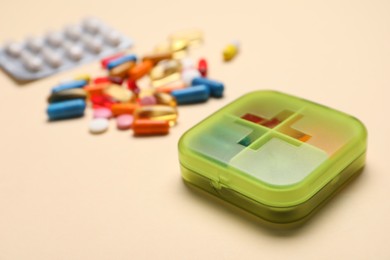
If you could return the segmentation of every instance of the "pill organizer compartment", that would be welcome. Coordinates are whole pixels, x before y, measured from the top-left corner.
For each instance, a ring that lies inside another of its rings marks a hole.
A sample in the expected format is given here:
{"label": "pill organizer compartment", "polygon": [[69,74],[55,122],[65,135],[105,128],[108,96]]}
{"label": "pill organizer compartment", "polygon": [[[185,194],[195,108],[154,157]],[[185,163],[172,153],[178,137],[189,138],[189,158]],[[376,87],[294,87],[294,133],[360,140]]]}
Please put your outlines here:
{"label": "pill organizer compartment", "polygon": [[270,222],[277,223],[290,223],[302,221],[313,212],[327,199],[362,168],[365,160],[366,142],[366,130],[362,123],[356,119],[341,112],[295,97],[272,91],[257,91],[244,96],[218,111],[185,133],[179,143],[179,154],[183,179],[213,194],[253,213]]}

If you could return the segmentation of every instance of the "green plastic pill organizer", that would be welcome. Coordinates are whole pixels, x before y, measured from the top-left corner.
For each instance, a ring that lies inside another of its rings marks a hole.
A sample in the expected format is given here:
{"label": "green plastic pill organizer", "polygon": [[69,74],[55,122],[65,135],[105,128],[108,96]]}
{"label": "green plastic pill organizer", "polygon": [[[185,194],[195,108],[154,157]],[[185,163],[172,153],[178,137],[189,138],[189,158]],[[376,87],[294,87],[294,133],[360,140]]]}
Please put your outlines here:
{"label": "green plastic pill organizer", "polygon": [[360,121],[353,117],[330,108],[296,97],[273,91],[257,91],[245,95],[219,110],[186,132],[179,141],[179,154],[182,176],[185,182],[195,185],[260,217],[268,222],[279,224],[301,223],[350,179],[359,173],[365,162],[367,135],[366,129]]}

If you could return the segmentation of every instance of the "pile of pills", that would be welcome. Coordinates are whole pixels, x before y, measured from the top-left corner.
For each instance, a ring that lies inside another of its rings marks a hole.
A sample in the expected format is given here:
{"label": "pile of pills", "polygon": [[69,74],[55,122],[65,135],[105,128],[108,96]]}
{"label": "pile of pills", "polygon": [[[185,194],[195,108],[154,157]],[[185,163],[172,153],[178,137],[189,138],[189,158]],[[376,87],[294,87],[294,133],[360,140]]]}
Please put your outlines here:
{"label": "pile of pills", "polygon": [[34,37],[29,37],[20,42],[7,42],[0,50],[0,64],[10,75],[19,80],[32,80],[48,76],[57,72],[69,69],[78,65],[86,63],[127,49],[133,45],[133,41],[121,34],[104,23],[97,18],[89,17],[76,24],[66,26],[62,30],[49,32],[45,35]]}
{"label": "pile of pills", "polygon": [[109,119],[115,118],[118,130],[132,129],[135,136],[152,135],[164,135],[169,133],[170,128],[176,124],[178,116],[177,105],[199,103],[207,101],[210,97],[219,98],[223,96],[224,84],[218,81],[208,78],[208,64],[206,59],[199,59],[196,65],[188,55],[190,48],[201,43],[203,39],[202,33],[198,31],[188,31],[171,35],[168,42],[157,46],[153,52],[141,58],[133,54],[117,54],[104,58],[101,62],[102,67],[107,71],[106,75],[92,78],[88,75],[81,75],[72,80],[61,83],[53,88],[48,100],[49,104],[47,112],[50,121],[84,116],[85,108],[90,106],[93,110],[93,118],[89,125],[89,131],[94,134],[103,133],[109,128]]}

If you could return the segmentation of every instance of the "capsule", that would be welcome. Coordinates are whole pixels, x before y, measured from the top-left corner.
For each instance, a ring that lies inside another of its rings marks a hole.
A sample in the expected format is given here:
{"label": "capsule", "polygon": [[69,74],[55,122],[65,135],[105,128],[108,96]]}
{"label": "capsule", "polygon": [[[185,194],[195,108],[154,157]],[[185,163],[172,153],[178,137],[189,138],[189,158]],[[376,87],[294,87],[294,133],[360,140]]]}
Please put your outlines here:
{"label": "capsule", "polygon": [[167,106],[176,107],[177,105],[177,103],[175,99],[172,95],[165,93],[155,93],[154,96],[156,100],[157,104],[161,105],[165,105]]}
{"label": "capsule", "polygon": [[187,88],[172,91],[171,94],[176,100],[179,105],[182,104],[188,104],[199,103],[207,101],[209,97],[210,93],[210,91],[208,87],[204,85],[196,85],[198,86],[194,86]]}
{"label": "capsule", "polygon": [[65,90],[54,93],[51,94],[48,99],[48,103],[60,102],[62,101],[76,99],[81,99],[85,100],[87,96],[87,94],[85,90],[83,89],[67,89],[69,90]]}
{"label": "capsule", "polygon": [[107,57],[101,60],[101,64],[102,68],[107,68],[108,63],[123,56],[125,56],[121,53],[117,53],[119,54],[115,54]]}
{"label": "capsule", "polygon": [[95,84],[106,83],[111,83],[111,82],[107,76],[105,77],[98,77],[93,79],[93,83]]}
{"label": "capsule", "polygon": [[179,80],[181,77],[179,73],[174,73],[170,75],[161,79],[152,81],[152,86],[157,88],[168,84],[175,81]]}
{"label": "capsule", "polygon": [[164,85],[157,88],[156,87],[156,92],[161,93],[170,93],[175,90],[186,88],[186,84],[181,80],[178,80],[174,81]]}
{"label": "capsule", "polygon": [[111,70],[112,69],[124,63],[129,62],[133,62],[137,61],[137,59],[136,55],[130,54],[112,60],[108,62],[107,67],[107,69]]}
{"label": "capsule", "polygon": [[102,108],[102,107],[111,109],[112,106],[115,102],[109,97],[105,95],[101,94],[97,94],[90,97],[90,101],[92,102],[93,106],[93,108]]}
{"label": "capsule", "polygon": [[154,65],[163,60],[172,59],[172,52],[163,52],[159,53],[156,53],[144,56],[143,59],[144,61],[147,60],[151,61],[153,64]]}
{"label": "capsule", "polygon": [[181,68],[181,64],[179,61],[175,60],[164,60],[162,61],[161,61],[151,70],[149,75],[151,79],[152,80],[156,80],[161,79],[170,75],[177,72],[180,72]]}
{"label": "capsule", "polygon": [[80,99],[77,99],[73,100],[69,100],[50,104],[47,109],[47,113],[50,121],[69,118],[80,117],[84,115],[84,111],[86,107],[86,104],[84,100]]}
{"label": "capsule", "polygon": [[104,90],[105,89],[112,84],[108,83],[101,83],[99,84],[93,84],[84,86],[83,90],[84,89],[87,92],[89,96],[98,95],[102,95]]}
{"label": "capsule", "polygon": [[239,43],[235,41],[226,46],[223,50],[223,57],[224,61],[229,61],[233,59],[237,54],[239,50]]}
{"label": "capsule", "polygon": [[103,94],[107,95],[108,96],[117,101],[122,102],[127,102],[134,101],[135,97],[133,93],[129,90],[123,87],[118,85],[112,84],[103,90]]}
{"label": "capsule", "polygon": [[149,73],[153,66],[153,65],[152,61],[149,60],[145,60],[140,63],[136,65],[129,70],[129,77],[134,80],[137,80]]}
{"label": "capsule", "polygon": [[137,119],[161,120],[168,121],[171,126],[175,125],[178,117],[177,110],[176,108],[170,106],[160,105],[155,105],[153,106],[145,106],[137,108],[134,112],[134,118]]}
{"label": "capsule", "polygon": [[134,121],[132,126],[134,135],[138,136],[145,135],[165,135],[169,133],[169,130],[170,126],[168,121],[160,120],[139,119],[138,119]]}
{"label": "capsule", "polygon": [[52,93],[54,93],[69,89],[80,88],[85,87],[83,86],[87,85],[87,81],[85,80],[72,80],[74,81],[70,81],[62,83],[52,89]]}
{"label": "capsule", "polygon": [[202,76],[203,77],[207,77],[208,69],[208,65],[206,60],[202,58],[202,59],[199,60],[198,65],[198,70]]}
{"label": "capsule", "polygon": [[88,82],[86,83],[89,83],[91,79],[90,75],[88,74],[82,74],[77,76],[73,79],[78,80],[84,80]]}
{"label": "capsule", "polygon": [[192,46],[198,45],[202,43],[203,39],[203,33],[199,30],[193,29],[189,29],[191,30],[185,30],[177,32],[173,33],[175,34],[170,35],[169,39],[172,41],[184,40],[188,41],[188,44]]}
{"label": "capsule", "polygon": [[115,67],[109,71],[109,75],[113,77],[127,78],[129,70],[135,66],[135,62],[131,61],[129,61],[124,63],[123,63]]}
{"label": "capsule", "polygon": [[224,84],[220,82],[213,80],[201,77],[197,77],[192,80],[191,85],[205,85],[210,88],[210,94],[212,97],[216,97],[218,98],[223,96],[224,86]]}
{"label": "capsule", "polygon": [[134,94],[138,95],[140,93],[140,89],[137,84],[135,80],[129,78],[127,81],[127,88],[133,92]]}
{"label": "capsule", "polygon": [[133,114],[136,109],[137,109],[138,105],[134,103],[116,103],[118,104],[113,104],[111,107],[112,114],[115,116],[121,115],[124,114]]}

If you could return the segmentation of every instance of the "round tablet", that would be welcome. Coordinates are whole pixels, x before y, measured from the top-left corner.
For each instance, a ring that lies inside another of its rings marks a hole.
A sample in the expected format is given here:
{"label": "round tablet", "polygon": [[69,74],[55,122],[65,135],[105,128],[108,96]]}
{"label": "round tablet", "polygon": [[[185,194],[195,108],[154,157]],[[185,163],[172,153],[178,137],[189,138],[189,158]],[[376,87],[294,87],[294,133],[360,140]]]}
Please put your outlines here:
{"label": "round tablet", "polygon": [[79,26],[74,25],[72,26],[68,26],[65,30],[65,32],[66,36],[72,40],[76,40],[80,39],[82,32]]}
{"label": "round tablet", "polygon": [[42,53],[43,53],[44,60],[52,67],[56,68],[62,65],[62,60],[60,55],[59,54],[48,49],[43,49]]}
{"label": "round tablet", "polygon": [[110,109],[106,108],[97,108],[95,109],[94,109],[93,113],[93,117],[96,118],[104,118],[108,119],[112,117],[112,113]]}
{"label": "round tablet", "polygon": [[88,32],[92,34],[97,34],[95,33],[99,32],[101,26],[100,21],[95,18],[90,17],[83,20],[83,28]]}
{"label": "round tablet", "polygon": [[42,67],[43,64],[41,59],[37,57],[29,57],[31,58],[27,58],[24,60],[24,64],[29,71],[35,72],[39,71]]}
{"label": "round tablet", "polygon": [[52,32],[47,35],[46,39],[50,46],[51,45],[53,47],[59,47],[61,44],[63,39],[61,34],[58,32]]}
{"label": "round tablet", "polygon": [[43,40],[40,38],[31,38],[27,40],[27,46],[31,51],[36,53],[40,51],[42,49],[43,45]]}
{"label": "round tablet", "polygon": [[99,39],[87,38],[85,42],[86,45],[89,50],[95,53],[100,53],[102,50],[102,44],[100,40]]}
{"label": "round tablet", "polygon": [[121,40],[120,35],[118,32],[109,30],[105,33],[105,38],[106,42],[112,46],[117,46],[119,45]]}
{"label": "round tablet", "polygon": [[191,83],[194,78],[201,77],[201,76],[200,72],[196,69],[188,69],[184,71],[183,71],[182,75],[182,79],[187,85],[191,85]]}
{"label": "round tablet", "polygon": [[153,105],[157,104],[157,101],[155,97],[153,96],[146,96],[140,99],[140,104],[143,105]]}
{"label": "round tablet", "polygon": [[6,52],[11,56],[16,58],[20,56],[22,52],[22,45],[18,43],[9,43],[6,47]]}
{"label": "round tablet", "polygon": [[89,125],[89,131],[93,134],[99,134],[104,132],[108,129],[109,123],[108,119],[104,118],[93,118]]}
{"label": "round tablet", "polygon": [[123,114],[119,116],[116,119],[117,124],[117,128],[120,130],[126,130],[131,128],[133,121],[133,116],[128,114]]}
{"label": "round tablet", "polygon": [[77,61],[81,59],[83,55],[82,50],[79,46],[76,45],[68,47],[67,53],[70,58],[75,61]]}
{"label": "round tablet", "polygon": [[181,63],[183,71],[189,69],[193,69],[195,67],[194,64],[193,60],[190,58],[183,58],[182,60],[181,58]]}

